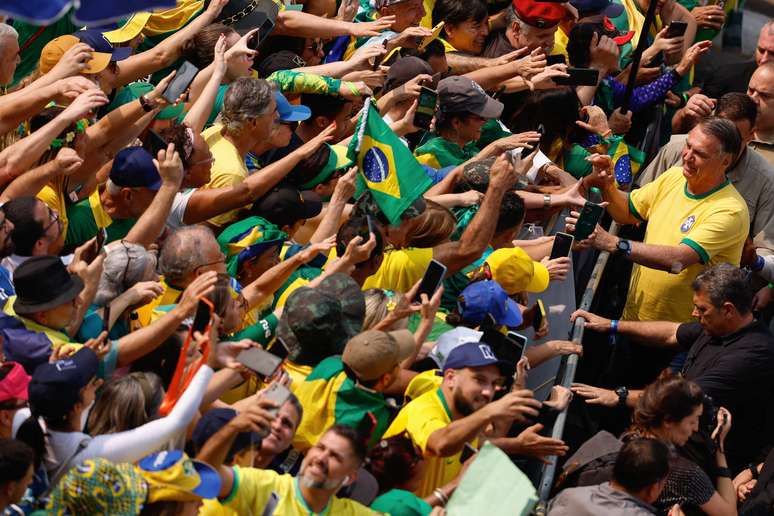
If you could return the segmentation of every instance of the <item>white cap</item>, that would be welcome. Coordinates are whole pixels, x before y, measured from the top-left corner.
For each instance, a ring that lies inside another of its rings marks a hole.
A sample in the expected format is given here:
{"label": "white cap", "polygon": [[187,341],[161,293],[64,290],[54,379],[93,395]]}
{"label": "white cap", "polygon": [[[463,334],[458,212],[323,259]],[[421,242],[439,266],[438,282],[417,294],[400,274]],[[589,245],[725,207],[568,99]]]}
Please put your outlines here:
{"label": "white cap", "polygon": [[434,347],[427,355],[434,360],[440,369],[442,369],[448,356],[455,348],[464,343],[474,341],[478,342],[484,333],[466,327],[460,326],[444,333],[439,336]]}

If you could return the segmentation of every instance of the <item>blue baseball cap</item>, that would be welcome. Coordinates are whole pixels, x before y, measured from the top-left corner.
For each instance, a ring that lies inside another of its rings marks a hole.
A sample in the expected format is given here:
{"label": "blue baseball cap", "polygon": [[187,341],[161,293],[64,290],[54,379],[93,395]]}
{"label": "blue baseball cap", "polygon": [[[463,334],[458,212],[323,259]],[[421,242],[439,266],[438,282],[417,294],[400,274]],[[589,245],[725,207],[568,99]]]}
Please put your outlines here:
{"label": "blue baseball cap", "polygon": [[289,102],[283,94],[277,91],[274,94],[280,121],[285,122],[297,122],[306,120],[311,117],[311,111],[309,107],[302,105],[294,105]]}
{"label": "blue baseball cap", "polygon": [[505,361],[498,359],[489,345],[483,342],[468,342],[458,346],[452,350],[447,358],[443,367],[443,372],[450,369],[454,370],[483,367],[491,365],[496,365],[503,371],[508,371],[512,369],[512,365]]}
{"label": "blue baseball cap", "polygon": [[74,406],[80,397],[80,390],[86,386],[97,374],[100,362],[95,353],[90,348],[82,348],[71,356],[55,362],[41,364],[35,369],[28,387],[29,402],[33,412],[54,419],[65,416]]}
{"label": "blue baseball cap", "polygon": [[523,321],[521,311],[517,303],[510,298],[505,290],[495,280],[485,280],[472,283],[461,293],[457,301],[458,310],[464,320],[471,323],[480,324],[488,314],[492,316],[497,324],[512,327],[519,327]]}
{"label": "blue baseball cap", "polygon": [[147,188],[156,191],[160,188],[162,181],[152,157],[143,147],[130,147],[122,150],[118,153],[114,159],[109,176],[110,180],[116,185],[120,187],[135,188]]}
{"label": "blue baseball cap", "polygon": [[76,31],[74,34],[81,42],[88,44],[96,52],[111,54],[111,62],[120,61],[126,59],[132,55],[133,50],[129,47],[114,47],[103,34],[102,30],[98,29]]}
{"label": "blue baseball cap", "polygon": [[601,14],[610,18],[615,18],[619,16],[623,13],[624,9],[623,5],[615,3],[611,0],[570,0],[570,4],[578,11],[579,17]]}

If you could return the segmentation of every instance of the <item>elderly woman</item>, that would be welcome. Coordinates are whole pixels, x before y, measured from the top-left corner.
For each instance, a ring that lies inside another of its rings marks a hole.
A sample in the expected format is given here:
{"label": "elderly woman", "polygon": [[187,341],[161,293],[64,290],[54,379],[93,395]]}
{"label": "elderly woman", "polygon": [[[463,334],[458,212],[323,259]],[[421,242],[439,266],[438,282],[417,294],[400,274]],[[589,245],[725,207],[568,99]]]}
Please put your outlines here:
{"label": "elderly woman", "polygon": [[98,336],[104,327],[104,316],[108,315],[109,339],[118,339],[129,333],[133,309],[146,304],[163,292],[156,270],[157,256],[140,245],[123,241],[116,241],[105,247],[106,256],[102,274],[93,304],[89,309],[79,330],[78,337],[84,341]]}

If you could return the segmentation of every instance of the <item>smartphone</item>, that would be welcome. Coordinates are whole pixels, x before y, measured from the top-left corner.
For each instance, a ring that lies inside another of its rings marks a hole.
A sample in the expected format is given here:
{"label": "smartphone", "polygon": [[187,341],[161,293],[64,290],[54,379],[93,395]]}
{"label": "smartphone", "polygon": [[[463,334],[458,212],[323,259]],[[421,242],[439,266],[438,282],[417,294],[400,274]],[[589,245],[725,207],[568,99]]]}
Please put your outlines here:
{"label": "smartphone", "polygon": [[687,27],[687,22],[679,21],[672,21],[667,29],[666,38],[674,38],[683,36],[685,34]]}
{"label": "smartphone", "polygon": [[524,353],[527,347],[528,340],[527,337],[519,333],[510,330],[507,334],[508,338],[519,347],[520,351],[520,355],[519,359],[524,356]]}
{"label": "smartphone", "polygon": [[437,101],[438,95],[436,91],[423,86],[420,92],[417,109],[414,116],[413,123],[415,126],[425,130],[429,130],[431,123],[436,111]]}
{"label": "smartphone", "polygon": [[96,236],[94,245],[90,248],[85,249],[82,255],[82,259],[89,264],[93,262],[99,255],[101,253],[104,246],[107,235],[105,228],[100,228]]}
{"label": "smartphone", "polygon": [[268,411],[276,417],[283,404],[289,399],[291,392],[284,386],[274,381],[270,386],[263,394],[262,397],[275,403],[278,406]]}
{"label": "smartphone", "polygon": [[460,463],[464,463],[471,457],[476,454],[478,450],[476,450],[473,446],[468,443],[466,443],[463,448],[460,455]]}
{"label": "smartphone", "polygon": [[579,242],[588,238],[593,231],[604,213],[604,208],[600,205],[587,201],[584,206],[581,212],[576,225],[574,233],[574,238],[578,240]]}
{"label": "smartphone", "polygon": [[432,34],[423,38],[422,39],[417,48],[418,52],[423,52],[430,43],[439,36],[446,22],[440,21],[432,30]]}
{"label": "smartphone", "polygon": [[212,303],[205,299],[200,298],[191,328],[191,334],[197,331],[204,334],[210,324],[214,309]]}
{"label": "smartphone", "polygon": [[164,99],[171,104],[174,104],[180,96],[190,85],[199,71],[197,67],[188,61],[186,61],[178,68],[174,77],[162,95]]}
{"label": "smartphone", "polygon": [[574,241],[574,237],[568,233],[557,232],[554,241],[549,259],[552,260],[558,258],[569,256]]}
{"label": "smartphone", "polygon": [[388,54],[387,55],[388,40],[385,39],[382,44],[385,51],[385,54],[381,56],[376,56],[374,57],[374,61],[372,67],[372,71],[376,71],[387,56]]}
{"label": "smartphone", "polygon": [[102,332],[109,332],[110,328],[109,329],[110,321],[110,304],[106,304],[104,308],[103,313],[102,320],[103,318]]}
{"label": "smartphone", "polygon": [[167,150],[168,142],[155,131],[150,129],[147,134],[146,146],[148,150],[154,159],[157,159],[159,150]]}
{"label": "smartphone", "polygon": [[269,351],[274,355],[284,360],[288,357],[289,353],[289,349],[281,338],[277,337],[274,342],[274,343],[269,346]]}
{"label": "smartphone", "polygon": [[433,74],[431,80],[429,84],[425,84],[431,89],[436,90],[439,82],[443,77],[443,73],[442,72],[438,72],[438,73]]}
{"label": "smartphone", "polygon": [[373,223],[373,221],[370,215],[366,215],[366,218],[369,235],[367,235],[367,237],[366,241],[370,238],[370,234],[372,234],[376,235],[376,232]]}
{"label": "smartphone", "polygon": [[444,278],[447,271],[447,266],[436,260],[431,260],[431,261],[422,279],[418,290],[413,302],[416,303],[421,303],[421,294],[426,294],[430,299],[440,286]]}
{"label": "smartphone", "polygon": [[272,32],[275,26],[275,22],[267,17],[261,24],[258,31],[251,37],[247,44],[248,48],[252,50],[257,50],[258,48]]}
{"label": "smartphone", "polygon": [[559,85],[580,86],[596,86],[598,82],[598,78],[599,74],[598,70],[591,68],[575,68],[571,67],[566,70],[570,77],[556,77],[553,79],[555,83]]}
{"label": "smartphone", "polygon": [[535,332],[540,331],[543,327],[545,323],[546,319],[546,313],[545,308],[541,300],[537,300],[533,313],[532,326]]}
{"label": "smartphone", "polygon": [[264,379],[271,377],[275,373],[282,363],[283,359],[271,353],[260,348],[251,348],[242,351],[237,355],[236,360],[249,369]]}
{"label": "smartphone", "polygon": [[546,57],[546,66],[550,66],[556,64],[566,64],[566,60],[564,55],[562,54],[559,54],[555,55],[550,55]]}

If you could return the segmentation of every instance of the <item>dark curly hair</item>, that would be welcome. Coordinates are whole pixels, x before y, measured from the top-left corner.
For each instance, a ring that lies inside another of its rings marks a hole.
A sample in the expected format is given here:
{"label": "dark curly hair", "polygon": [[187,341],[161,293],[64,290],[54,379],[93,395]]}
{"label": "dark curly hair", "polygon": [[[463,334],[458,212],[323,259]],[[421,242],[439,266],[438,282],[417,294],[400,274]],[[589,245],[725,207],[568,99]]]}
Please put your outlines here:
{"label": "dark curly hair", "polygon": [[369,453],[366,468],[376,479],[379,485],[379,494],[398,488],[408,482],[422,457],[410,438],[403,433],[380,441]]}
{"label": "dark curly hair", "polygon": [[648,432],[655,428],[660,428],[665,422],[677,422],[689,416],[699,406],[703,404],[704,396],[702,390],[697,384],[682,377],[667,371],[659,376],[656,380],[645,388],[637,403],[633,416],[633,431],[640,432]]}

